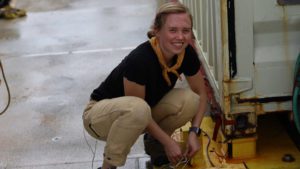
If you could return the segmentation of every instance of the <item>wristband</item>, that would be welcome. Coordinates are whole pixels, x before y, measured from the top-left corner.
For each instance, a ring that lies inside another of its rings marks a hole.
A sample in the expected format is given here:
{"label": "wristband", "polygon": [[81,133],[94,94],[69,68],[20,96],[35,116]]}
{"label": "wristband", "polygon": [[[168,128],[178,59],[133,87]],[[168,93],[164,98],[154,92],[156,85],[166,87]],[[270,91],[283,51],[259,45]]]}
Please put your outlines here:
{"label": "wristband", "polygon": [[190,127],[189,130],[189,134],[191,132],[195,132],[197,136],[200,136],[201,132],[201,128],[197,127]]}

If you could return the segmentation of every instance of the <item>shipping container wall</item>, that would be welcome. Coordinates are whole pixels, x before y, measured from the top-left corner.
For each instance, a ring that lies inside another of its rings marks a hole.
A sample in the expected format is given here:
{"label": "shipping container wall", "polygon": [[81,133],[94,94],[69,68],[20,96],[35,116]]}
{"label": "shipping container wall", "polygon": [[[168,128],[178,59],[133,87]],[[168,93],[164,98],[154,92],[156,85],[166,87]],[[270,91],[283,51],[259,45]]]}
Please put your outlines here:
{"label": "shipping container wall", "polygon": [[189,0],[182,0],[181,2],[187,5],[190,9],[194,17],[194,29],[197,40],[200,56],[211,84],[215,92],[216,98],[225,114],[239,113],[244,112],[255,112],[258,114],[281,111],[291,110],[291,99],[293,84],[293,75],[296,59],[300,51],[300,6],[297,2],[292,5],[279,5],[278,0],[199,0],[195,1]]}
{"label": "shipping container wall", "polygon": [[240,93],[239,98],[241,101],[245,100],[266,102],[260,106],[262,106],[260,110],[257,110],[258,113],[270,112],[286,110],[291,110],[291,106],[290,97],[292,95],[294,67],[298,55],[300,51],[300,5],[292,5],[282,6],[278,4],[276,0],[266,0],[262,1],[258,0],[246,1],[245,0],[239,1],[235,0],[235,16],[236,44],[237,78],[244,77],[251,79],[252,87],[247,91]]}

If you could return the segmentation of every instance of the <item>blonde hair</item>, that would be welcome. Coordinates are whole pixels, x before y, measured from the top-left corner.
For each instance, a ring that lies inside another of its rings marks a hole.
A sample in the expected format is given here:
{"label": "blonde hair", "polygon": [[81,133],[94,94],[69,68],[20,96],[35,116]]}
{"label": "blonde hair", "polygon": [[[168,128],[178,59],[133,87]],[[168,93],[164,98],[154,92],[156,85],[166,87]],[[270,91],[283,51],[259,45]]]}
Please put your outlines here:
{"label": "blonde hair", "polygon": [[170,2],[162,5],[161,5],[156,14],[153,24],[147,34],[149,38],[155,36],[155,30],[159,30],[162,28],[166,21],[166,17],[170,14],[185,13],[186,13],[189,15],[191,22],[192,25],[191,25],[193,28],[193,21],[192,16],[188,8],[181,3],[177,2]]}

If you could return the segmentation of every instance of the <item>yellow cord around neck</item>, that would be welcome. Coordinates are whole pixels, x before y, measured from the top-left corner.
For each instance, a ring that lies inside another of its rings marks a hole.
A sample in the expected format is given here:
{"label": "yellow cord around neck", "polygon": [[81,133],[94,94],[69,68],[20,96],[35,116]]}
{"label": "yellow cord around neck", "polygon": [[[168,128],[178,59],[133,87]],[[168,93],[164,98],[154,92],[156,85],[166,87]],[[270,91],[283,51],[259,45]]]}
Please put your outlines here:
{"label": "yellow cord around neck", "polygon": [[178,67],[179,69],[181,65],[185,54],[185,50],[184,50],[178,55],[176,64],[171,67],[168,67],[166,63],[162,52],[161,51],[158,41],[156,37],[152,37],[149,41],[157,56],[160,64],[162,67],[162,74],[164,78],[168,85],[169,86],[171,86],[171,82],[169,77],[168,74],[170,72],[174,74],[181,80],[182,80],[180,76],[177,71]]}

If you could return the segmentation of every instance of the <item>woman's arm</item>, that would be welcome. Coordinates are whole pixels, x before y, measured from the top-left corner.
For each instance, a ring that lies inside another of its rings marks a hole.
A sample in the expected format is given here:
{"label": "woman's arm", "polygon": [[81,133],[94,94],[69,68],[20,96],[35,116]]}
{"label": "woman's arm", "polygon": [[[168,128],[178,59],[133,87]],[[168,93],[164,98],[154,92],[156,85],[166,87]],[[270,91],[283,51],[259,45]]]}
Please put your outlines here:
{"label": "woman's arm", "polygon": [[183,155],[180,147],[179,144],[163,131],[153,119],[152,119],[146,129],[151,135],[152,136],[158,140],[164,147],[165,152],[168,159],[173,165],[177,163],[177,162],[181,160]]}
{"label": "woman's arm", "polygon": [[192,90],[193,91],[200,96],[199,108],[198,112],[194,117],[192,121],[192,126],[199,127],[201,123],[203,117],[207,107],[207,95],[204,80],[202,75],[200,71],[200,69],[195,75],[191,76],[187,76],[186,78],[188,82],[190,87]]}
{"label": "woman's arm", "polygon": [[[204,115],[207,108],[207,97],[205,85],[203,77],[199,68],[199,70],[195,75],[191,76],[187,76],[186,78],[192,90],[193,91],[200,96],[198,112],[196,114],[193,118],[192,120],[192,124],[190,124],[194,127],[200,127],[200,125]],[[192,157],[200,148],[199,142],[196,133],[192,132],[189,135],[187,145],[187,150],[184,154],[188,157]]]}
{"label": "woman's arm", "polygon": [[[180,148],[178,144],[166,133],[162,130],[156,122],[152,119],[145,130],[148,132],[164,146],[165,151],[168,158],[171,163],[176,164],[182,157],[182,153]],[[145,99],[145,86],[136,83],[128,80],[129,79],[124,78],[123,80],[124,86],[124,90],[125,96],[134,96],[139,97],[143,99]]]}
{"label": "woman's arm", "polygon": [[124,94],[126,96],[135,96],[140,98],[145,99],[145,86],[139,84],[132,81],[130,81],[126,78],[123,78]]}

